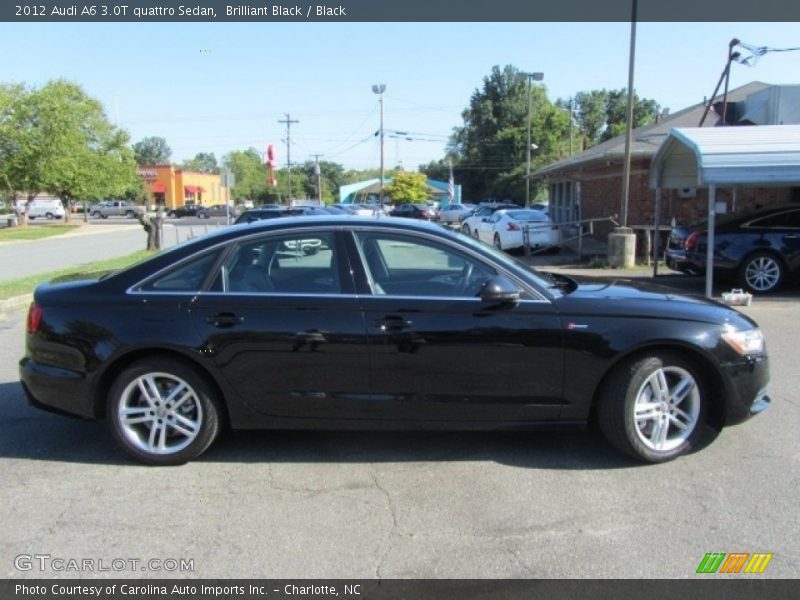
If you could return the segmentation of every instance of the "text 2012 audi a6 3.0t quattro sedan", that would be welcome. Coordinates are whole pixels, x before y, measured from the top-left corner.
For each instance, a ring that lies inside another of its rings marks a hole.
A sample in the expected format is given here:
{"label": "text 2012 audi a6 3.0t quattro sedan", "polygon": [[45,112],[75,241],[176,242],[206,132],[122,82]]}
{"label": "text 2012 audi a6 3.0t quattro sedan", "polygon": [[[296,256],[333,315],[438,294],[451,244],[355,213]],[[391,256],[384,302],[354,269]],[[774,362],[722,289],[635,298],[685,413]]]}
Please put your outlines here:
{"label": "text 2012 audi a6 3.0t quattro sedan", "polygon": [[[231,227],[181,245],[127,269],[98,279],[39,286],[28,314],[26,353],[19,366],[24,389],[33,405],[87,418],[106,418],[121,447],[142,462],[161,465],[182,463],[204,453],[222,428],[451,429],[466,430],[581,425],[594,415],[611,444],[640,460],[658,462],[675,458],[696,445],[706,428],[738,423],[767,407],[768,362],[762,333],[750,318],[715,302],[638,288],[630,284],[578,280],[532,271],[508,256],[462,234],[410,220],[330,216],[284,218]],[[318,251],[308,254],[299,249],[311,239]]]}

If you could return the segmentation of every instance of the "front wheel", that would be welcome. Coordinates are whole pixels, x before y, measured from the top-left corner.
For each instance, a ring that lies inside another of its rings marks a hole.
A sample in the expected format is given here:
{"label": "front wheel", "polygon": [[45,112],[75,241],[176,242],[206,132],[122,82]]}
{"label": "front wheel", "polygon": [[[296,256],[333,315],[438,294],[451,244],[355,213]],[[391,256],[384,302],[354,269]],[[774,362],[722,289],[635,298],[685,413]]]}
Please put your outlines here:
{"label": "front wheel", "polygon": [[135,217],[135,215],[134,211],[130,210],[129,210],[125,212],[126,218],[131,219]]}
{"label": "front wheel", "polygon": [[213,388],[194,368],[174,359],[163,358],[154,360],[146,359],[132,364],[117,377],[109,393],[107,411],[113,435],[124,450],[140,462],[151,465],[179,465],[197,457],[209,447],[219,432],[221,411],[219,401]]}
{"label": "front wheel", "polygon": [[699,370],[688,361],[669,353],[659,353],[629,361],[617,367],[605,383],[598,399],[597,411],[600,427],[608,441],[618,449],[644,462],[656,463],[671,460],[687,452],[698,443],[704,427],[709,399]]}
{"label": "front wheel", "polygon": [[772,292],[779,288],[782,283],[784,275],[784,270],[783,265],[777,257],[769,253],[759,252],[747,258],[740,268],[739,277],[740,284],[749,291],[755,294],[759,294]]}
{"label": "front wheel", "polygon": [[178,216],[176,212],[175,211],[171,211],[166,215],[170,218],[175,218]]}

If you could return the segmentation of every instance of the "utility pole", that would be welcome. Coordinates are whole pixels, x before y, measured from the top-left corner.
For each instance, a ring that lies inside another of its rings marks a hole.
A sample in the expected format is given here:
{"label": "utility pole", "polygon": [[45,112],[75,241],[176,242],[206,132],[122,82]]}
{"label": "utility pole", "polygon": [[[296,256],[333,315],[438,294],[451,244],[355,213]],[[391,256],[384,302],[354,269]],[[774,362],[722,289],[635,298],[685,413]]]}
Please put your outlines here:
{"label": "utility pole", "polygon": [[383,206],[384,196],[384,128],[383,95],[386,89],[386,84],[377,84],[372,86],[373,93],[379,95],[380,109],[380,183],[379,202],[381,206]]}
{"label": "utility pole", "polygon": [[319,157],[325,155],[321,154],[312,154],[315,158],[314,174],[316,175],[317,181],[317,186],[318,200],[321,207],[323,204],[322,196],[321,177],[321,171],[319,163]]}
{"label": "utility pole", "polygon": [[291,205],[291,171],[290,148],[291,143],[290,134],[290,128],[292,123],[299,123],[299,120],[292,120],[289,114],[285,112],[286,119],[277,121],[286,125],[287,131],[287,137],[286,141],[287,147],[287,167],[288,171],[287,182],[287,203]]}
{"label": "utility pole", "polygon": [[530,207],[530,183],[531,161],[531,152],[532,148],[531,135],[532,98],[532,81],[542,81],[544,75],[540,72],[526,73],[528,87],[528,103],[527,126],[527,156],[526,179],[525,208]]}

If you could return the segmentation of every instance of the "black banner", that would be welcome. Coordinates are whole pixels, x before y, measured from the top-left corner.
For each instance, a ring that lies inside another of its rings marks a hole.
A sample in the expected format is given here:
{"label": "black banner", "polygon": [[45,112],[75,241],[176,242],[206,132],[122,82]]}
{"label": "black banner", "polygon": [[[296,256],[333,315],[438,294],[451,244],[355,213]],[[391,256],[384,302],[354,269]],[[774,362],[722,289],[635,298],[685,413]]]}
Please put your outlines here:
{"label": "black banner", "polygon": [[244,579],[224,580],[0,580],[0,597],[4,600],[18,599],[41,600],[81,600],[91,598],[101,600],[144,600],[189,598],[193,600],[252,600],[301,598],[305,599],[348,598],[355,600],[442,600],[563,599],[618,600],[622,598],[645,598],[649,600],[754,600],[758,599],[787,600],[795,598],[798,582],[794,580],[768,580],[757,578],[727,578],[713,575],[703,579],[683,580],[356,580],[337,579],[323,580]]}
{"label": "black banner", "polygon": [[[44,0],[25,2],[18,1],[0,3],[0,21],[37,22],[161,22],[165,21],[186,22],[305,22],[469,22],[630,21],[634,0],[355,0],[272,1],[230,0],[110,0],[98,2],[67,0]],[[708,2],[693,0],[638,0],[638,21],[648,22],[751,21],[800,21],[800,3],[783,0],[727,0],[723,2]]]}

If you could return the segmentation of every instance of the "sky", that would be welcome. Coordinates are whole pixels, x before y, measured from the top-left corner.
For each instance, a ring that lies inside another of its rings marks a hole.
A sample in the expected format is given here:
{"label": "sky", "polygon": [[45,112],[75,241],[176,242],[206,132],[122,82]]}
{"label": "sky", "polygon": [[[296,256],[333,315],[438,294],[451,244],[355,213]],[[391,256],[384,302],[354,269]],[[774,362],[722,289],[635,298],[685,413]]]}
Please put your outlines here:
{"label": "sky", "polygon": [[[389,168],[399,164],[407,170],[443,157],[447,137],[463,122],[461,114],[494,65],[512,64],[521,70],[544,72],[543,84],[551,101],[595,88],[618,89],[627,86],[631,24],[625,23],[262,23],[0,23],[0,56],[4,57],[0,82],[40,86],[52,79],[63,78],[79,83],[87,93],[102,102],[110,119],[129,131],[133,143],[147,136],[164,136],[177,163],[200,152],[212,152],[219,158],[230,151],[274,145],[280,166],[286,164],[286,114],[296,121],[291,127],[291,159],[294,164],[319,156],[357,170],[379,167],[379,98],[371,90],[373,84],[384,84],[385,165]],[[729,41],[735,37],[751,45],[781,48],[800,47],[799,23],[638,23],[634,86],[639,96],[651,98],[673,112],[702,101],[713,92],[725,65]],[[734,63],[730,80],[731,89],[755,80],[775,84],[800,82],[800,52],[770,52],[752,68]],[[409,133],[395,138],[393,131]]]}

